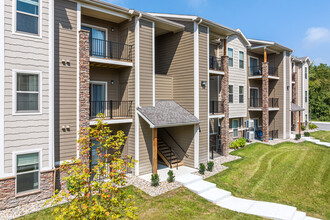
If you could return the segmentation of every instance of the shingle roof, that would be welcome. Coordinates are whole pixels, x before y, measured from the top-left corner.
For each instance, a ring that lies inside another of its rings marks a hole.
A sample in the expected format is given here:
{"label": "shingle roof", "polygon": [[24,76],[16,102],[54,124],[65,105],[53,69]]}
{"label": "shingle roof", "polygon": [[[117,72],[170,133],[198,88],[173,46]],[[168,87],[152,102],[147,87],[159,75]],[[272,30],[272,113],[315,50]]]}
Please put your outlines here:
{"label": "shingle roof", "polygon": [[305,109],[299,106],[294,103],[291,103],[291,111],[295,112],[296,111],[304,111]]}
{"label": "shingle roof", "polygon": [[149,123],[151,128],[169,127],[196,124],[200,123],[199,119],[190,113],[185,109],[174,101],[168,100],[160,101],[155,101],[155,107],[138,107],[137,110],[141,117]]}

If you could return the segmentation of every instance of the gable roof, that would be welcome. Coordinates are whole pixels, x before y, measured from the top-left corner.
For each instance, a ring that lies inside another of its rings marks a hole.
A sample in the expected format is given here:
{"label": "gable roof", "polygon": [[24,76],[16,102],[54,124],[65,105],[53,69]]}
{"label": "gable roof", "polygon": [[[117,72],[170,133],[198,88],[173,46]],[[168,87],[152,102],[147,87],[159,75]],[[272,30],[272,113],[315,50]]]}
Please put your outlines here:
{"label": "gable roof", "polygon": [[252,45],[251,47],[252,49],[258,47],[265,47],[269,48],[273,50],[286,51],[293,52],[294,50],[282,45],[272,41],[261,40],[253,39],[248,39]]}

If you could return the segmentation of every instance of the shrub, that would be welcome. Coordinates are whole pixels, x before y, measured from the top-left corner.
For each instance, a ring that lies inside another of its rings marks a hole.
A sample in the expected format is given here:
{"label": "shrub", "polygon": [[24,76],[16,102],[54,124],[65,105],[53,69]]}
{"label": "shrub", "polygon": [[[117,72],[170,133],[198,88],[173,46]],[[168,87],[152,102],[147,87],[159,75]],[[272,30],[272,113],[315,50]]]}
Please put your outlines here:
{"label": "shrub", "polygon": [[302,131],[305,131],[306,130],[306,126],[304,125],[301,126]]}
{"label": "shrub", "polygon": [[296,139],[297,140],[301,139],[301,134],[296,134],[295,140]]}
{"label": "shrub", "polygon": [[169,178],[168,176],[167,180],[169,183],[174,182],[175,177],[172,170],[169,170],[168,174]]}
{"label": "shrub", "polygon": [[233,149],[237,149],[245,146],[246,145],[246,141],[245,138],[240,138],[235,141],[233,141],[231,142],[229,147]]}
{"label": "shrub", "polygon": [[213,161],[209,161],[207,164],[207,171],[208,171],[212,172],[214,164],[214,162]]}
{"label": "shrub", "polygon": [[312,123],[309,123],[309,129],[312,130],[318,128],[318,126]]}
{"label": "shrub", "polygon": [[152,174],[151,177],[151,185],[157,187],[155,186],[159,186],[159,175],[157,174]]}
{"label": "shrub", "polygon": [[304,136],[306,137],[310,137],[310,132],[304,132]]}
{"label": "shrub", "polygon": [[206,167],[205,166],[203,163],[200,163],[199,172],[200,174],[204,175]]}

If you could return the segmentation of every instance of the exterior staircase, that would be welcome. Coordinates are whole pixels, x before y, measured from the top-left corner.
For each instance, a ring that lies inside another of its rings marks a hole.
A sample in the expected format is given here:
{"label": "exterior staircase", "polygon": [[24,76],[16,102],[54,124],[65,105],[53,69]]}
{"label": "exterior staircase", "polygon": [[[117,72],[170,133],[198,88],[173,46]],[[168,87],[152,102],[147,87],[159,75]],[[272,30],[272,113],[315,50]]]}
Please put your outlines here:
{"label": "exterior staircase", "polygon": [[183,163],[178,157],[169,145],[166,144],[161,137],[159,137],[157,138],[158,154],[165,163],[165,164],[171,168],[181,166],[183,165]]}

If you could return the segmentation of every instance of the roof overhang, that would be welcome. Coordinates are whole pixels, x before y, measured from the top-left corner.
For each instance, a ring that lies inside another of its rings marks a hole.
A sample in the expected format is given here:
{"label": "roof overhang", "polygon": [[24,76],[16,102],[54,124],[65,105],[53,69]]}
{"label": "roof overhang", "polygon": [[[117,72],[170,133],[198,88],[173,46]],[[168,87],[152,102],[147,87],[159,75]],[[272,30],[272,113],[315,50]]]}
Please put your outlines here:
{"label": "roof overhang", "polygon": [[297,62],[302,63],[307,62],[308,65],[310,65],[311,61],[309,57],[307,55],[306,57],[294,58],[291,59],[295,62]]}
{"label": "roof overhang", "polygon": [[291,107],[290,111],[295,112],[300,111],[304,111],[305,109],[301,107],[294,103],[291,103]]}
{"label": "roof overhang", "polygon": [[267,41],[262,40],[248,39],[251,45],[249,48],[250,51],[260,54],[263,54],[265,48],[269,53],[273,53],[278,54],[282,52],[287,51],[292,54],[293,50],[289,48],[275,42]]}

